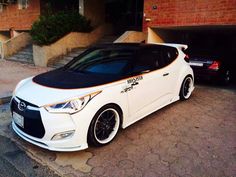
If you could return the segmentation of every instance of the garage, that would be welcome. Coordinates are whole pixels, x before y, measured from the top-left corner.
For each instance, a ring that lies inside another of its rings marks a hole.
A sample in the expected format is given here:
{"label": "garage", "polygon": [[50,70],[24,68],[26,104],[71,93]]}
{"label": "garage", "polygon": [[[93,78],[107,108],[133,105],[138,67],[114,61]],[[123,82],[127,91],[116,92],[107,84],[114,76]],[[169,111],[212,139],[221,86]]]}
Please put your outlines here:
{"label": "garage", "polygon": [[174,1],[145,0],[144,3],[144,10],[143,31],[148,33],[148,41],[157,42],[168,42],[188,44],[189,48],[186,52],[190,57],[195,52],[203,50],[211,56],[212,51],[215,53],[219,53],[220,55],[213,54],[216,60],[221,60],[229,63],[230,69],[235,81],[236,61],[236,15],[236,0],[228,1],[199,1],[191,0],[187,1],[183,0],[172,2]]}
{"label": "garage", "polygon": [[216,57],[222,57],[222,59],[229,63],[232,77],[231,78],[235,83],[236,77],[236,26],[230,25],[232,26],[203,26],[181,27],[168,27],[152,28],[149,32],[151,31],[155,35],[163,41],[169,43],[180,43],[189,45],[186,52],[191,58],[191,54],[194,53],[204,51],[204,53],[211,55],[212,52],[216,55],[212,56],[217,58],[215,59],[221,59]]}

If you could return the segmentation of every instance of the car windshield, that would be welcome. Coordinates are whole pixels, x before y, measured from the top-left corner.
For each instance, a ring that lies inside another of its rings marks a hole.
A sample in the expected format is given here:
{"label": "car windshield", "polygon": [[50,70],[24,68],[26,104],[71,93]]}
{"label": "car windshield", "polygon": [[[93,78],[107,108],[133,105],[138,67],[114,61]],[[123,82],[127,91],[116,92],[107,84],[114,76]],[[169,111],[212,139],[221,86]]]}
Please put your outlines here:
{"label": "car windshield", "polygon": [[72,62],[68,63],[65,67],[65,69],[76,72],[90,73],[101,74],[122,74],[128,65],[129,62],[133,55],[134,51],[135,50],[129,49],[119,49],[115,48],[109,49],[101,48],[99,49],[92,49],[92,50],[73,59]]}

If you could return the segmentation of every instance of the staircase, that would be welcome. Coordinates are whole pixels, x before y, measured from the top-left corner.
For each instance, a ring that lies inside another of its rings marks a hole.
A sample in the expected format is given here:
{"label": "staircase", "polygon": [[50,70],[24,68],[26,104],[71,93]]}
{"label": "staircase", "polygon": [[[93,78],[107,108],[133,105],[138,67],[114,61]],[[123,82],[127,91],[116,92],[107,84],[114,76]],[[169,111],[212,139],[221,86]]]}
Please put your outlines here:
{"label": "staircase", "polygon": [[[63,66],[73,59],[75,57],[79,55],[87,49],[88,48],[80,48],[76,49],[72,50],[73,51],[64,56],[59,57],[53,60],[48,63],[48,66],[54,68],[59,68]],[[119,37],[117,36],[105,36],[99,40],[96,44],[112,43],[114,41]]]}
{"label": "staircase", "polygon": [[32,64],[34,63],[33,60],[33,53],[32,44],[27,46],[17,53],[7,58],[6,59],[8,60],[21,62],[26,63]]}
{"label": "staircase", "polygon": [[59,57],[53,60],[48,63],[48,67],[57,68],[59,68],[63,66],[69,62],[75,57],[76,57],[82,53],[87,49],[85,48],[77,48],[79,49],[75,49],[71,51],[71,52],[64,56]]}

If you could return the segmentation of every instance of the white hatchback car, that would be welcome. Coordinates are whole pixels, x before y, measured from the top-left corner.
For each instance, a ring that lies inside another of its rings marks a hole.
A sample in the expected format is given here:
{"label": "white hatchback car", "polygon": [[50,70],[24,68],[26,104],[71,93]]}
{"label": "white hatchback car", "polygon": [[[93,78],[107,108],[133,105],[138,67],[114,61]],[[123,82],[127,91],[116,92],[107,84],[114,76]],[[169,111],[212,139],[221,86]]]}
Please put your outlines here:
{"label": "white hatchback car", "polygon": [[192,69],[185,60],[185,55],[182,50],[188,47],[186,45],[174,44],[121,44],[111,44],[96,46],[89,49],[61,68],[29,78],[23,80],[17,85],[12,97],[11,104],[12,118],[13,116],[12,126],[15,132],[22,138],[31,143],[46,149],[57,151],[73,151],[85,149],[88,145],[99,146],[110,143],[114,138],[120,128],[125,128],[144,117],[161,108],[180,99],[184,100],[189,98],[194,88],[194,78]]}

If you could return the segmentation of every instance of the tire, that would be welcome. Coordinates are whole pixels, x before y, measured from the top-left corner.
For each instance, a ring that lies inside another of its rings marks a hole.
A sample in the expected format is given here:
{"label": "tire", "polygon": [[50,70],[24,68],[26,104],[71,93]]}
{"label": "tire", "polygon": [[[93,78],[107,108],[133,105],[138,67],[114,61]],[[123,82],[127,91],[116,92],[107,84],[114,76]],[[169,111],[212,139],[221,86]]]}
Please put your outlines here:
{"label": "tire", "polygon": [[90,146],[94,146],[97,147],[102,146],[108,144],[114,139],[117,134],[120,127],[121,122],[121,118],[122,114],[121,112],[116,106],[112,105],[107,105],[103,107],[102,107],[95,115],[90,124],[88,134],[88,143]]}
{"label": "tire", "polygon": [[221,79],[220,80],[220,84],[225,86],[229,84],[231,80],[231,74],[229,70],[228,70],[224,71],[224,73],[222,75]]}
{"label": "tire", "polygon": [[190,76],[186,76],[182,83],[179,95],[181,100],[186,100],[190,98],[188,97],[190,97],[193,90],[193,78],[189,75]]}

